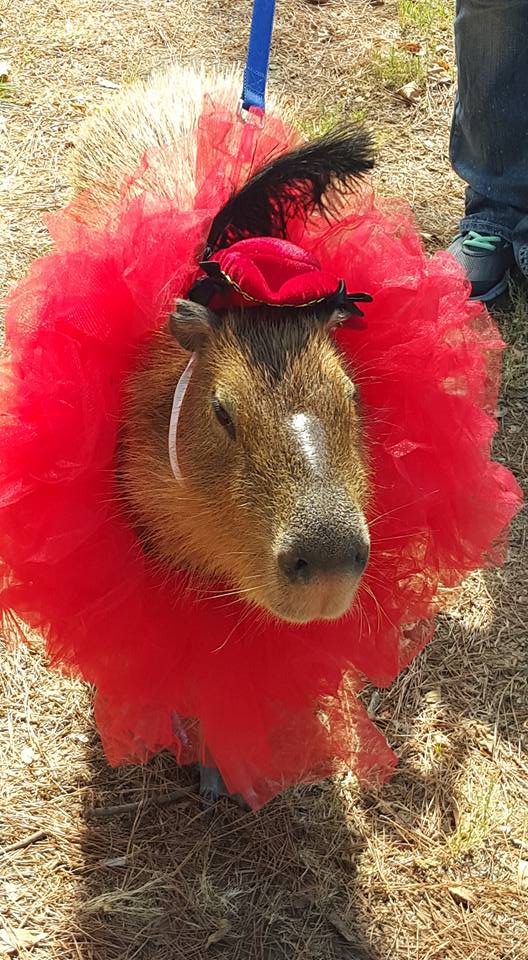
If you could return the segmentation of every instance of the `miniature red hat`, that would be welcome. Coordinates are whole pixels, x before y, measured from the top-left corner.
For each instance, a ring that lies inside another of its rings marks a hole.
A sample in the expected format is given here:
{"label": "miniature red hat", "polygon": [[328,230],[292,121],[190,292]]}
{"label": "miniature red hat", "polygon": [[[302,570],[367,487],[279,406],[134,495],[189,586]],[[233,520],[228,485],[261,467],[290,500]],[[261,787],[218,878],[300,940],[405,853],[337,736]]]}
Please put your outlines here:
{"label": "miniature red hat", "polygon": [[349,294],[344,281],[331,271],[323,268],[315,256],[302,248],[284,239],[272,237],[259,237],[245,239],[215,253],[199,265],[206,276],[198,279],[189,293],[190,299],[206,304],[214,310],[220,310],[232,306],[268,305],[274,307],[298,307],[327,302],[337,308],[341,307],[356,318],[363,315],[356,302],[370,302],[372,298],[366,294],[357,293]]}

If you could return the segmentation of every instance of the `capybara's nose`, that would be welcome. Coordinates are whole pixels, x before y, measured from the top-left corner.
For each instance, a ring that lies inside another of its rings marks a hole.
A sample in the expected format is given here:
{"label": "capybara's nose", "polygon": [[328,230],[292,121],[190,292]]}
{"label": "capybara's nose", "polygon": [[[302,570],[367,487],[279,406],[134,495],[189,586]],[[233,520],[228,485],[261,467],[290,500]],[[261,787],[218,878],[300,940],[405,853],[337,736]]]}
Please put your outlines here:
{"label": "capybara's nose", "polygon": [[307,584],[318,577],[325,576],[347,576],[359,578],[367,566],[370,550],[368,534],[362,532],[346,533],[325,528],[315,536],[296,539],[284,545],[278,555],[278,564],[281,571],[292,584]]}

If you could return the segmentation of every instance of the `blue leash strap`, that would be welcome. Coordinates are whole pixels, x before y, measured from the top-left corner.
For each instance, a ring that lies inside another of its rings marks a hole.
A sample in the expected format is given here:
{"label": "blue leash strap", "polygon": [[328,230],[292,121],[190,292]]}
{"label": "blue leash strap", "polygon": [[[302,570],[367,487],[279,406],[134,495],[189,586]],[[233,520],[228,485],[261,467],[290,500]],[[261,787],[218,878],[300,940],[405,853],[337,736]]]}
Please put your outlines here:
{"label": "blue leash strap", "polygon": [[253,107],[264,112],[265,106],[265,93],[269,61],[275,6],[275,0],[254,0],[250,34],[246,63],[244,74],[241,104],[242,109],[246,111]]}

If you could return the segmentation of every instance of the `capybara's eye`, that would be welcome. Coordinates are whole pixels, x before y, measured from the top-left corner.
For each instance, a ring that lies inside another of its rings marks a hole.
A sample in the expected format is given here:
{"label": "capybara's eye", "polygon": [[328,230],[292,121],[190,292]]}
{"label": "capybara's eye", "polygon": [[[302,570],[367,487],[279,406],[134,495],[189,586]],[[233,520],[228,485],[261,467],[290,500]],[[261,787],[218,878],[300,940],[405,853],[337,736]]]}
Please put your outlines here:
{"label": "capybara's eye", "polygon": [[232,419],[225,407],[219,402],[217,398],[213,398],[212,403],[213,410],[218,421],[232,439],[235,439],[235,427]]}

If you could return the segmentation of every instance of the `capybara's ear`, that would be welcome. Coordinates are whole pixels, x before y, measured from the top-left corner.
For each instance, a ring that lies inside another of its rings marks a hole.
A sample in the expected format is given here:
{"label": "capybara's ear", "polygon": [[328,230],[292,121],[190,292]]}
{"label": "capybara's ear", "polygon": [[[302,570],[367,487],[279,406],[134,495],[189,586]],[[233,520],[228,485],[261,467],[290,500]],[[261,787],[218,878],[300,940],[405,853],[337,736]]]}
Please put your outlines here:
{"label": "capybara's ear", "polygon": [[216,325],[218,327],[218,317],[205,306],[188,300],[177,300],[169,318],[168,327],[172,335],[182,348],[190,352],[196,352],[202,347]]}
{"label": "capybara's ear", "polygon": [[330,330],[342,325],[350,318],[352,312],[344,307],[338,307],[331,312],[327,317],[325,321],[325,326]]}
{"label": "capybara's ear", "polygon": [[[333,330],[337,327],[345,325],[353,327],[357,329],[363,329],[367,325],[363,319],[363,311],[358,307],[356,302],[353,301],[336,308],[325,318],[324,323],[325,328],[329,331]],[[367,295],[361,295],[357,294],[358,302],[370,302],[372,298]]]}

